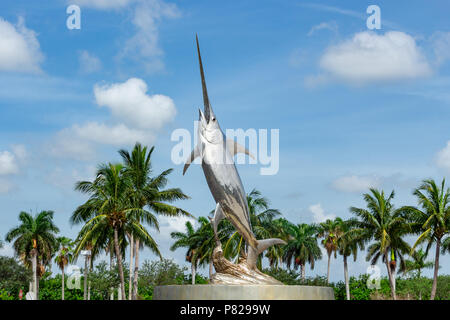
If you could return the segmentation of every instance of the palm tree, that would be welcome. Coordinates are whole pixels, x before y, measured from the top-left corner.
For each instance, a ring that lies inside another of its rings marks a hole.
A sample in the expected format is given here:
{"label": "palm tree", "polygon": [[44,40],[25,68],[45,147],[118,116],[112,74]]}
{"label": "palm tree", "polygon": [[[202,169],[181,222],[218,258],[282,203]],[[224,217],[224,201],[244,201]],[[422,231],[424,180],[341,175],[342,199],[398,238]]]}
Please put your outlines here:
{"label": "palm tree", "polygon": [[134,208],[130,200],[129,193],[131,183],[124,173],[124,168],[122,164],[114,164],[100,165],[97,173],[96,178],[93,182],[87,181],[78,181],[74,189],[90,195],[89,199],[75,210],[71,217],[71,224],[86,222],[85,227],[92,227],[91,234],[96,233],[107,225],[113,232],[113,239],[114,247],[121,284],[121,295],[125,298],[124,285],[124,278],[122,260],[122,251],[120,250],[119,233],[124,233],[124,227],[127,223],[128,216],[141,209]]}
{"label": "palm tree", "polygon": [[412,256],[413,260],[407,260],[405,261],[406,267],[405,273],[413,272],[416,271],[416,277],[419,278],[421,277],[421,270],[433,268],[434,264],[434,263],[430,261],[426,261],[427,255],[427,254],[421,247],[419,250],[415,250],[415,251]]}
{"label": "palm tree", "polygon": [[198,249],[201,245],[198,240],[196,232],[191,222],[187,221],[185,224],[186,232],[172,232],[171,237],[176,240],[169,249],[172,251],[174,251],[179,248],[187,248],[186,257],[186,261],[190,263],[191,265],[192,284],[195,285],[196,272],[198,261]]}
{"label": "palm tree", "polygon": [[310,263],[311,269],[314,269],[315,261],[322,258],[322,254],[318,244],[316,234],[317,236],[318,227],[314,224],[292,224],[285,220],[285,228],[289,235],[287,243],[283,248],[284,253],[283,258],[289,269],[292,263],[294,264],[294,269],[300,267],[302,280],[305,281],[305,269],[306,263]]}
{"label": "palm tree", "polygon": [[358,226],[364,233],[363,237],[366,241],[375,240],[375,242],[369,246],[366,261],[370,260],[372,265],[376,264],[379,258],[381,257],[386,266],[390,284],[392,298],[396,301],[395,286],[395,276],[397,265],[397,260],[400,259],[400,270],[404,269],[405,265],[403,255],[409,252],[410,248],[408,244],[401,238],[411,232],[411,226],[404,217],[404,208],[395,209],[391,202],[395,194],[393,190],[388,197],[385,197],[384,191],[379,191],[371,187],[370,193],[364,194],[364,199],[367,205],[367,209],[352,207],[349,210],[359,218]]}
{"label": "palm tree", "polygon": [[57,238],[59,249],[57,256],[55,257],[55,261],[62,272],[62,300],[64,300],[65,296],[65,266],[71,261],[72,257],[72,240],[68,238],[64,237]]}
{"label": "palm tree", "polygon": [[[158,220],[152,212],[165,216],[174,217],[182,215],[187,216],[191,216],[188,212],[175,206],[168,204],[175,201],[189,199],[179,188],[171,188],[162,190],[168,183],[167,177],[174,169],[169,169],[164,171],[155,177],[152,176],[151,156],[155,147],[151,147],[148,151],[147,147],[143,147],[140,143],[136,143],[131,153],[123,149],[119,151],[125,166],[125,173],[129,178],[131,182],[131,186],[130,197],[134,207],[141,209],[128,218],[139,224],[143,222],[158,229]],[[134,254],[134,267],[132,299],[136,299],[138,287],[139,253],[143,239],[138,236],[139,233],[129,232],[130,246],[130,285],[132,277],[132,262]],[[156,242],[154,241],[146,241],[145,244],[150,244],[151,250],[158,254],[156,247]],[[148,207],[151,211],[143,210],[144,207]]]}
{"label": "palm tree", "polygon": [[6,235],[5,239],[9,242],[15,240],[13,245],[16,256],[20,257],[25,266],[30,267],[29,258],[32,262],[33,278],[33,291],[35,299],[39,300],[38,285],[38,274],[42,273],[38,271],[38,267],[48,262],[57,248],[57,240],[55,234],[60,231],[53,222],[53,211],[42,211],[33,216],[29,213],[22,211],[19,215],[20,225],[10,230]]}
{"label": "palm tree", "polygon": [[337,246],[339,254],[343,256],[344,271],[344,275],[346,291],[346,296],[347,300],[350,300],[350,294],[347,258],[352,255],[354,262],[356,262],[358,250],[364,250],[364,240],[363,236],[364,234],[363,230],[357,228],[357,219],[350,219],[348,220],[340,220],[340,235],[337,240]]}
{"label": "palm tree", "polygon": [[330,267],[331,256],[334,252],[334,256],[336,259],[336,252],[338,248],[338,240],[342,232],[341,230],[342,220],[341,218],[337,218],[334,220],[327,219],[325,222],[319,224],[318,238],[324,238],[321,243],[326,250],[328,258],[327,277],[327,283],[329,283]]}
{"label": "palm tree", "polygon": [[434,300],[436,292],[440,253],[442,241],[445,235],[450,233],[450,188],[445,189],[445,179],[443,179],[440,188],[433,179],[428,179],[423,181],[421,185],[412,192],[417,197],[419,206],[423,210],[413,207],[407,207],[408,218],[412,223],[414,232],[420,235],[413,246],[412,251],[421,243],[427,242],[426,253],[431,248],[432,244],[436,245],[435,253],[434,272],[432,288],[430,299]]}

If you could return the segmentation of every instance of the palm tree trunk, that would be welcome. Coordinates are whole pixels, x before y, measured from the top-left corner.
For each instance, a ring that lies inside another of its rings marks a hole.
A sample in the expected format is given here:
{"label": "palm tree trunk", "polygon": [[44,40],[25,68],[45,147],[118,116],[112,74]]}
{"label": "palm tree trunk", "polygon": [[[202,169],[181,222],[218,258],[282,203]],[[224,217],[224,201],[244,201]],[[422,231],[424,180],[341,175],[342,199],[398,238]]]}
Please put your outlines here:
{"label": "palm tree trunk", "polygon": [[[88,278],[88,295],[87,299],[89,302],[90,298],[91,286],[91,282]],[[90,257],[89,255],[89,268],[88,273],[89,275],[92,271],[91,255]]]}
{"label": "palm tree trunk", "polygon": [[85,260],[84,277],[84,299],[86,302],[87,298],[87,281],[88,265],[88,255],[85,255]]}
{"label": "palm tree trunk", "polygon": [[300,265],[301,271],[301,276],[303,283],[306,279],[305,274],[305,265],[303,264]]}
{"label": "palm tree trunk", "polygon": [[436,249],[435,258],[434,273],[432,286],[431,297],[430,295],[430,300],[434,300],[436,294],[437,282],[438,272],[439,266],[440,248],[441,240],[439,237],[436,242]]}
{"label": "palm tree trunk", "polygon": [[36,291],[37,289],[36,294],[36,300],[39,300],[39,285],[40,277],[38,274],[37,278],[36,287],[37,288]]}
{"label": "palm tree trunk", "polygon": [[209,278],[211,281],[213,274],[213,259],[211,255],[209,263]]}
{"label": "palm tree trunk", "polygon": [[349,282],[348,271],[347,256],[345,255],[343,256],[344,262],[344,275],[345,281],[346,295],[346,299],[349,300],[350,300],[350,293]]}
{"label": "palm tree trunk", "polygon": [[129,273],[129,285],[128,300],[132,300],[132,295],[133,289],[132,285],[133,277],[133,271],[132,273],[133,267],[133,259],[134,239],[133,234],[130,234],[130,241],[129,239],[130,245],[130,254]]}
{"label": "palm tree trunk", "polygon": [[[114,270],[113,269],[113,255],[112,248],[109,249],[110,257],[110,271]],[[114,289],[112,286],[110,289],[111,293],[110,296],[110,300],[114,300]]]}
{"label": "palm tree trunk", "polygon": [[32,255],[32,259],[33,277],[33,289],[34,299],[37,300],[38,300],[37,285],[37,253],[34,251],[33,251]]}
{"label": "palm tree trunk", "polygon": [[137,300],[138,293],[138,289],[139,263],[139,239],[136,239],[135,244],[134,254],[135,258],[134,269],[133,290],[133,297],[132,295],[133,300]]}
{"label": "palm tree trunk", "polygon": [[65,280],[64,282],[65,278],[64,269],[64,263],[62,266],[62,300],[66,299],[65,298]]}
{"label": "palm tree trunk", "polygon": [[124,289],[124,275],[123,271],[122,258],[121,253],[119,248],[118,231],[117,227],[115,227],[114,230],[114,243],[117,261],[119,271],[120,281],[121,287],[120,285],[121,294],[122,298],[126,297]]}
{"label": "palm tree trunk", "polygon": [[389,263],[389,255],[386,249],[385,254],[385,262],[387,269],[390,285],[392,299],[395,300],[396,300],[395,288],[395,284],[393,282],[391,270]]}
{"label": "palm tree trunk", "polygon": [[196,284],[195,283],[196,273],[196,267],[194,262],[191,262],[191,269],[192,281],[192,285]]}
{"label": "palm tree trunk", "polygon": [[327,285],[329,282],[330,269],[331,253],[328,253],[328,259],[327,274]]}

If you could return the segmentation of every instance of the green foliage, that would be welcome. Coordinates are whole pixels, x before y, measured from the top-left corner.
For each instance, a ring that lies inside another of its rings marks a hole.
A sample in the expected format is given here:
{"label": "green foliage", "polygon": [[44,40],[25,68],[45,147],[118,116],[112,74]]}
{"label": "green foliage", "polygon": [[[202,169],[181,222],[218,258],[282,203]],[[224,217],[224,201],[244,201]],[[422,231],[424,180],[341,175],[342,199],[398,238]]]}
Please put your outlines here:
{"label": "green foliage", "polygon": [[[117,266],[111,271],[109,267],[105,261],[101,261],[96,267],[95,265],[95,270],[89,273],[88,278],[91,284],[91,299],[108,300],[111,293],[111,288],[117,288],[120,283],[120,279],[118,274],[118,270]],[[126,279],[128,270],[128,269],[125,264],[124,269]],[[128,285],[128,282],[125,284]]]}
{"label": "green foliage", "polygon": [[263,269],[262,272],[278,280],[287,285],[296,285],[300,284],[299,275],[298,273],[293,270],[289,270],[282,268],[270,268],[266,269]]}
{"label": "green foliage", "polygon": [[8,293],[8,291],[4,289],[0,289],[0,300],[15,300],[13,296]]}
{"label": "green foliage", "polygon": [[186,267],[181,268],[172,260],[166,259],[155,261],[151,261],[145,260],[142,266],[139,270],[139,281],[138,285],[139,289],[139,298],[145,300],[151,300],[152,298],[154,286],[165,285],[182,284],[186,283],[184,272],[188,270]]}
{"label": "green foliage", "polygon": [[18,299],[18,295],[21,288],[25,294],[28,289],[29,281],[31,281],[32,275],[31,271],[27,269],[22,265],[17,262],[14,258],[0,256],[0,290],[2,293],[2,297],[11,296],[15,299]]}
{"label": "green foliage", "polygon": [[[40,280],[39,285],[39,300],[61,300],[61,284],[62,286],[61,280],[61,276],[59,274],[52,278],[48,275],[46,275]],[[83,300],[83,290],[81,285],[81,289],[71,289],[65,288],[65,300]],[[81,279],[81,283],[83,283],[83,276]]]}
{"label": "green foliage", "polygon": [[[203,276],[199,274],[196,274],[195,280],[195,284],[208,284],[209,282],[209,278]],[[185,274],[184,283],[185,284],[191,284],[192,282],[192,275],[190,274],[186,275]]]}

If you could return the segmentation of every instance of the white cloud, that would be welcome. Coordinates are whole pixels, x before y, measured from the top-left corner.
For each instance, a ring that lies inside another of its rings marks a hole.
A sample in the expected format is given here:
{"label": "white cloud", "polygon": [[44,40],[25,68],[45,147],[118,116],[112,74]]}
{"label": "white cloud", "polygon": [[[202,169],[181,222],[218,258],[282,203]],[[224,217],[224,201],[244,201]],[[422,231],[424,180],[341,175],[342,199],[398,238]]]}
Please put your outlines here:
{"label": "white cloud", "polygon": [[159,34],[158,23],[164,18],[175,18],[180,16],[180,12],[175,4],[170,4],[160,0],[150,0],[145,2],[141,1],[135,8],[134,15],[132,22],[136,29],[136,33],[132,38],[128,39],[118,56],[119,59],[129,59],[137,61],[140,65],[144,67],[147,72],[156,72],[164,69],[164,64],[161,59],[163,52],[159,45]]}
{"label": "white cloud", "polygon": [[98,145],[126,146],[134,144],[138,141],[145,144],[150,144],[155,141],[158,131],[175,117],[176,109],[173,100],[169,97],[157,94],[153,95],[147,95],[147,85],[142,79],[132,78],[125,82],[108,85],[97,85],[93,88],[97,105],[106,107],[111,112],[114,121],[111,125],[100,122],[92,121],[82,124],[75,124],[58,132],[50,146],[50,152],[53,156],[73,158],[77,160],[87,161],[93,159]]}
{"label": "white cloud", "polygon": [[335,219],[336,216],[333,214],[325,214],[325,212],[320,203],[317,204],[309,206],[309,210],[313,213],[313,221],[316,223],[318,223],[326,221],[328,219],[332,220]]}
{"label": "white cloud", "polygon": [[336,22],[334,21],[330,21],[332,22],[323,22],[317,25],[314,25],[310,30],[307,35],[308,36],[312,36],[316,31],[323,30],[329,30],[335,33],[337,33],[338,29],[338,26]]}
{"label": "white cloud", "polygon": [[446,146],[441,150],[437,153],[436,159],[436,163],[438,167],[450,172],[450,141],[448,141]]}
{"label": "white cloud", "polygon": [[17,164],[16,157],[11,152],[7,151],[3,151],[1,152],[0,153],[0,175],[6,175],[15,174],[19,172],[19,168]]}
{"label": "white cloud", "polygon": [[173,100],[166,96],[158,94],[152,95],[147,94],[148,86],[142,79],[132,78],[123,83],[117,83],[109,85],[95,85],[94,92],[96,101],[99,106],[105,106],[109,108],[114,116],[125,121],[128,125],[132,125],[141,128],[157,130],[174,119],[176,112],[175,106]]}
{"label": "white cloud", "polygon": [[381,178],[374,176],[367,176],[350,175],[348,176],[343,176],[337,179],[332,182],[332,187],[336,190],[344,192],[361,192],[366,191],[370,188],[376,188],[380,186],[381,182]]}
{"label": "white cloud", "polygon": [[153,136],[141,130],[129,128],[123,124],[109,126],[102,123],[93,122],[89,122],[83,125],[75,125],[70,129],[76,136],[84,140],[102,144],[106,144],[118,146],[133,144],[139,141],[143,143],[147,143],[153,141]]}
{"label": "white cloud", "polygon": [[43,61],[44,57],[40,49],[40,45],[37,39],[36,34],[33,30],[27,29],[23,18],[19,17],[18,22],[15,26],[0,17],[0,71],[36,73],[41,73],[40,63]]}
{"label": "white cloud", "polygon": [[86,73],[87,74],[96,72],[100,70],[102,66],[102,64],[99,58],[85,50],[81,50],[79,54],[79,59],[80,69],[82,73]]}
{"label": "white cloud", "polygon": [[80,6],[85,7],[103,10],[114,9],[122,8],[130,4],[136,0],[71,0],[67,2],[71,4],[76,4]]}
{"label": "white cloud", "polygon": [[421,52],[414,39],[409,35],[405,33],[395,31],[387,32],[383,35],[365,31],[355,34],[352,39],[347,40],[339,44],[329,47],[320,59],[320,66],[323,71],[332,78],[356,84],[360,84],[372,82],[391,81],[406,79],[413,79],[430,75],[432,71],[427,61]]}

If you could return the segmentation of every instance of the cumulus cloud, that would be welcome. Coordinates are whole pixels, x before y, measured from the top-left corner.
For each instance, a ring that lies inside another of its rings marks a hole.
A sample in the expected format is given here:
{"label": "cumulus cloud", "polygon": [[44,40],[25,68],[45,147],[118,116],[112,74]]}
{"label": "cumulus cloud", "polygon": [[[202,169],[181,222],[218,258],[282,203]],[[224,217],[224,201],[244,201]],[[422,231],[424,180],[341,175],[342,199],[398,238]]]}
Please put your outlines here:
{"label": "cumulus cloud", "polygon": [[79,54],[79,59],[80,69],[82,73],[86,73],[87,74],[96,72],[100,70],[102,66],[102,64],[99,58],[85,50],[81,50]]}
{"label": "cumulus cloud", "polygon": [[143,131],[129,128],[123,124],[109,126],[102,123],[90,122],[83,125],[75,125],[70,129],[76,136],[84,140],[102,144],[106,144],[118,146],[133,144],[137,141],[141,141],[142,143],[146,143],[152,141],[154,137]]}
{"label": "cumulus cloud", "polygon": [[371,32],[366,31],[364,32],[356,33],[353,38],[332,46],[328,48],[320,59],[319,65],[328,77],[355,84],[363,84],[371,82],[391,81],[418,78],[430,75],[432,71],[429,64],[416,43],[413,37],[405,33],[396,31],[391,31],[381,35]]}
{"label": "cumulus cloud", "polygon": [[165,18],[175,18],[180,16],[180,12],[177,6],[160,0],[139,1],[134,10],[134,16],[132,22],[137,32],[131,38],[127,40],[124,46],[117,57],[121,60],[125,59],[138,61],[144,67],[146,72],[156,72],[164,69],[164,64],[162,60],[163,52],[159,45],[159,30],[158,25],[161,20]]}
{"label": "cumulus cloud", "polygon": [[0,17],[0,71],[34,73],[38,73],[42,72],[40,65],[43,61],[44,57],[40,49],[40,45],[34,31],[26,28],[24,19],[20,16],[17,24],[13,25],[7,21]]}
{"label": "cumulus cloud", "polygon": [[350,193],[367,191],[370,188],[376,188],[380,186],[381,182],[381,178],[374,176],[364,175],[366,176],[351,175],[343,176],[337,179],[332,182],[332,187],[336,190],[344,192],[350,192]]}
{"label": "cumulus cloud", "polygon": [[71,0],[67,2],[71,4],[76,4],[80,6],[85,7],[103,10],[115,9],[122,8],[127,6],[133,2],[135,2],[135,0]]}
{"label": "cumulus cloud", "polygon": [[328,219],[332,220],[336,218],[337,217],[333,214],[325,214],[325,212],[320,203],[317,204],[309,206],[309,210],[313,213],[313,221],[316,223],[318,223],[326,221]]}
{"label": "cumulus cloud", "polygon": [[96,146],[100,145],[125,146],[134,144],[138,141],[145,144],[153,143],[159,130],[175,118],[176,112],[175,104],[171,98],[160,94],[147,95],[148,86],[142,79],[132,78],[124,82],[94,86],[94,93],[96,102],[99,106],[108,108],[114,121],[111,125],[96,121],[92,121],[82,124],[75,124],[58,132],[50,147],[50,151],[53,156],[74,158],[85,161],[94,159]]}
{"label": "cumulus cloud", "polygon": [[152,95],[147,94],[148,86],[142,79],[132,78],[123,83],[117,83],[109,85],[95,85],[94,92],[97,104],[109,108],[114,116],[124,121],[129,125],[135,126],[146,129],[158,130],[167,123],[173,120],[176,114],[175,104],[172,99],[166,96],[158,94]]}
{"label": "cumulus cloud", "polygon": [[450,172],[450,141],[448,141],[446,146],[441,150],[437,153],[436,159],[436,163],[438,167]]}

